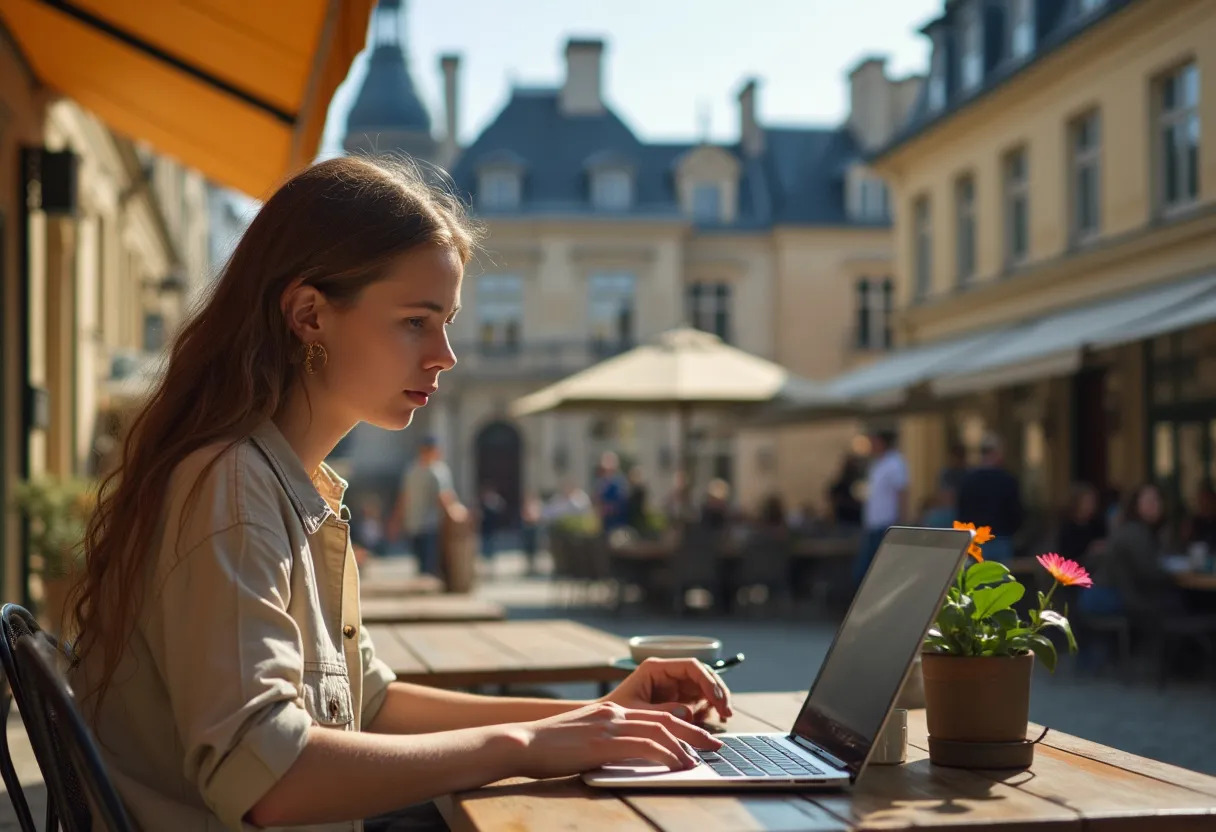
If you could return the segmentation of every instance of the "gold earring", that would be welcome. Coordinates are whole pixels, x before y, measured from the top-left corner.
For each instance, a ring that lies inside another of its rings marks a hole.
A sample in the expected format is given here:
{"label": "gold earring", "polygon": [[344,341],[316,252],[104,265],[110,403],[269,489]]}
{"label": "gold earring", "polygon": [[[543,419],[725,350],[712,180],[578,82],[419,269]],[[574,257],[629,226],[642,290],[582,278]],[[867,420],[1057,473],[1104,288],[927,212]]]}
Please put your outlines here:
{"label": "gold earring", "polygon": [[[307,374],[314,374],[318,369],[322,368],[326,365],[328,358],[327,352],[324,346],[319,342],[312,342],[307,345],[304,360],[304,367]],[[313,361],[315,358],[320,360],[320,366],[314,366]]]}

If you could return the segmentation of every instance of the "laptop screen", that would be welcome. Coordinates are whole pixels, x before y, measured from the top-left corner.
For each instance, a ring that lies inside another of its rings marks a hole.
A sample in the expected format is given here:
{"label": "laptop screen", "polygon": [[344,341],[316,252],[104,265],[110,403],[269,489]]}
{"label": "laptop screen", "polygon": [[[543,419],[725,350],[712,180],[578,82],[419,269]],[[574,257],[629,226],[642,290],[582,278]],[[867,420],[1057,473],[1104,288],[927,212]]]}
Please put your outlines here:
{"label": "laptop screen", "polygon": [[837,757],[854,777],[859,773],[914,658],[952,580],[956,575],[971,533],[957,530],[892,528],[887,533],[843,621],[798,718],[793,733]]}

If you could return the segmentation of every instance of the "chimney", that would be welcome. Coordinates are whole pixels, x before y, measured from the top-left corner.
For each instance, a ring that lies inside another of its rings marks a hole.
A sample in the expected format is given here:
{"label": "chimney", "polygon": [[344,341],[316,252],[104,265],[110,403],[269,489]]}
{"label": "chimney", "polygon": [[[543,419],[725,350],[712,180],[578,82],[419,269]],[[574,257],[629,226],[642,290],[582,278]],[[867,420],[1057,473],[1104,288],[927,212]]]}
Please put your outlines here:
{"label": "chimney", "polygon": [[602,96],[602,57],[605,43],[600,39],[584,40],[572,40],[567,43],[565,51],[567,67],[566,78],[560,94],[560,109],[564,115],[598,115],[604,112]]}
{"label": "chimney", "polygon": [[442,146],[442,155],[445,167],[455,159],[459,148],[458,119],[458,76],[460,61],[459,55],[447,54],[441,57],[440,65],[443,76],[445,120],[445,131]]}
{"label": "chimney", "polygon": [[748,80],[738,94],[738,98],[740,118],[740,141],[745,157],[755,157],[760,155],[764,152],[765,144],[764,133],[757,120],[756,111],[756,99],[758,83],[754,78]]}
{"label": "chimney", "polygon": [[865,151],[872,150],[885,144],[895,132],[895,109],[891,84],[885,72],[886,58],[869,57],[864,59],[849,73],[850,93],[850,109],[847,123],[854,137]]}

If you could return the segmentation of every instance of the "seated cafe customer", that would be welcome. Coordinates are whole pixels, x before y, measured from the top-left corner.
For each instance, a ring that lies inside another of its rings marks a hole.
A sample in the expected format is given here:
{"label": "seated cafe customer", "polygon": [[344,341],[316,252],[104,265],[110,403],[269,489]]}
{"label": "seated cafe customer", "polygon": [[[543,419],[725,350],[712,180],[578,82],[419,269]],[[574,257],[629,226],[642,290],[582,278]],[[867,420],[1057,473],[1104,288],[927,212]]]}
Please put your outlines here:
{"label": "seated cafe customer", "polygon": [[713,711],[729,716],[729,694],[716,675],[694,660],[647,661],[603,700],[584,702],[479,696],[396,682],[360,621],[357,574],[342,503],[346,485],[323,460],[360,421],[391,430],[405,429],[456,361],[446,331],[457,312],[464,269],[474,250],[476,229],[463,217],[459,204],[405,166],[345,156],[325,161],[297,174],[266,202],[234,252],[214,290],[176,338],[164,375],[131,427],[117,472],[107,480],[87,533],[85,573],[76,589],[74,688],[113,780],[137,826],[144,830],[206,830],[287,827],[327,830],[443,829],[432,798],[513,776],[545,777],[571,774],[630,757],[678,769],[695,765],[691,746],[716,749],[721,744],[692,723]]}
{"label": "seated cafe customer", "polygon": [[1014,557],[1013,537],[1020,530],[1023,520],[1023,507],[1017,478],[1004,467],[1003,446],[999,437],[989,432],[981,441],[981,464],[960,478],[957,497],[957,514],[960,521],[990,527],[994,538],[984,548],[984,558],[1008,564]]}
{"label": "seated cafe customer", "polygon": [[1107,533],[1105,516],[1101,510],[1098,490],[1088,483],[1078,483],[1072,487],[1068,505],[1062,518],[1056,540],[1056,550],[1061,556],[1084,564],[1092,553],[1101,549]]}
{"label": "seated cafe customer", "polygon": [[1145,484],[1135,490],[1127,503],[1120,524],[1112,534],[1104,551],[1094,564],[1094,587],[1079,597],[1080,612],[1092,614],[1116,614],[1124,612],[1141,615],[1162,613],[1176,606],[1177,591],[1170,577],[1160,566],[1161,546],[1160,532],[1164,519],[1164,507],[1159,490],[1153,484]]}

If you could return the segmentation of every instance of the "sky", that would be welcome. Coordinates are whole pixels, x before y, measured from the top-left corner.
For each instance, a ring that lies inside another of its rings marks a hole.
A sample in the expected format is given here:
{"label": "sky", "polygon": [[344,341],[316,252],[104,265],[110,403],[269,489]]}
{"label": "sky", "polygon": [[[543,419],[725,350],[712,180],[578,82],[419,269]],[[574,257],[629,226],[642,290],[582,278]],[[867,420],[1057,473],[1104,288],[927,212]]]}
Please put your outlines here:
{"label": "sky", "polygon": [[[928,63],[928,41],[917,29],[942,11],[943,0],[407,0],[405,15],[409,70],[439,134],[444,124],[439,56],[450,52],[461,56],[459,130],[462,144],[467,144],[500,112],[513,86],[560,86],[564,73],[564,44],[571,37],[604,39],[604,90],[607,103],[645,140],[695,140],[706,136],[715,141],[736,141],[738,129],[736,94],[747,77],[759,79],[758,114],[762,124],[837,124],[847,113],[847,73],[862,57],[886,55],[890,74],[924,73]],[[365,72],[366,53],[360,55],[332,101],[324,141],[325,156],[340,148],[345,119]]]}

